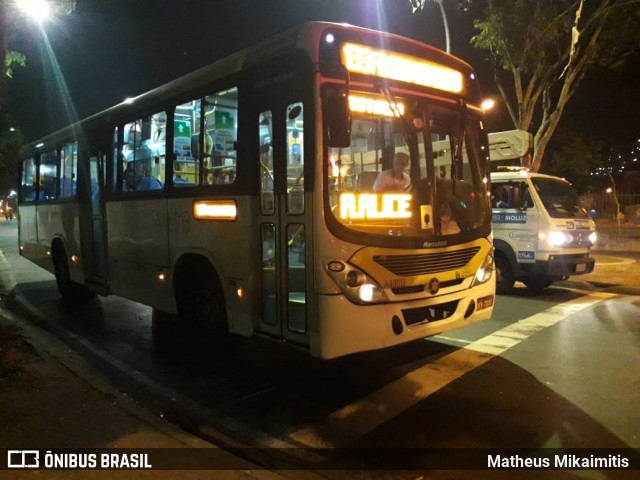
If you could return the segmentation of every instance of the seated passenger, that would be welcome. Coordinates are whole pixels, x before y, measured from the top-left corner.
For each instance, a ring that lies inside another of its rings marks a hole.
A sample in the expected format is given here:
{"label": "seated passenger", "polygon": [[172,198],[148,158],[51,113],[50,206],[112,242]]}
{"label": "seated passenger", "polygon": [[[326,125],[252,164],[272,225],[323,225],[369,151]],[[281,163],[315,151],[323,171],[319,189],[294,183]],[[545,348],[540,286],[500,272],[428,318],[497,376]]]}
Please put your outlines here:
{"label": "seated passenger", "polygon": [[383,170],[377,177],[373,185],[373,190],[378,193],[389,191],[406,191],[410,185],[410,176],[403,172],[409,162],[409,157],[406,153],[398,152],[394,156],[392,169]]}
{"label": "seated passenger", "polygon": [[509,208],[508,193],[504,186],[500,185],[493,190],[492,201],[492,208]]}

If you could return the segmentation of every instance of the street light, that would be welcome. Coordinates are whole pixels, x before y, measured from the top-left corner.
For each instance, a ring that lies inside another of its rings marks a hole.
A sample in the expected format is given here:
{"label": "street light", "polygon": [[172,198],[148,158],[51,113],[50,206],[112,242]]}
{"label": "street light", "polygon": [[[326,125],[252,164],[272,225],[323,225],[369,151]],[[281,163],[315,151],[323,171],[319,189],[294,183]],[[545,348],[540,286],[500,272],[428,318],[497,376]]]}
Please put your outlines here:
{"label": "street light", "polygon": [[28,16],[40,23],[44,22],[49,16],[51,12],[51,8],[49,4],[44,0],[17,0],[16,3],[19,9],[21,10]]}
{"label": "street light", "polygon": [[445,10],[443,4],[443,0],[409,0],[414,12],[419,8],[422,9],[427,1],[434,2],[438,4],[440,9],[444,27],[445,32],[446,46],[446,52],[451,54],[450,41],[450,36],[448,22]]}

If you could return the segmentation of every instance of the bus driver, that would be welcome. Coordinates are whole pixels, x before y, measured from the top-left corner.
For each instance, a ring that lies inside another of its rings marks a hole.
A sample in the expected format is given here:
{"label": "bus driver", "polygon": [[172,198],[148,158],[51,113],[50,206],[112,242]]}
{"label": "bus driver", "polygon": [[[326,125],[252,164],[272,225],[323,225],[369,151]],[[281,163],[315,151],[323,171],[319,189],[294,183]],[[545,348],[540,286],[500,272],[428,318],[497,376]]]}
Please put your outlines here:
{"label": "bus driver", "polygon": [[409,161],[409,156],[405,153],[399,152],[394,155],[392,168],[384,170],[377,177],[373,185],[373,190],[378,193],[388,191],[403,191],[407,190],[410,184],[410,178],[404,171],[408,165]]}

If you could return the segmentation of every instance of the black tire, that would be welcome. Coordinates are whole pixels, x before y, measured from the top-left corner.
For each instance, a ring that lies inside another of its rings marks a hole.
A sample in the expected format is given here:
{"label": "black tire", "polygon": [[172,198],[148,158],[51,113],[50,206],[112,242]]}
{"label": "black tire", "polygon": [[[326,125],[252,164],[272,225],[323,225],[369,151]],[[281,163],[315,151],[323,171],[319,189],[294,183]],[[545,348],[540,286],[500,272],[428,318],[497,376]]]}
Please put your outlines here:
{"label": "black tire", "polygon": [[211,282],[205,282],[206,284],[191,289],[184,294],[181,312],[181,317],[186,324],[192,326],[196,330],[212,334],[216,337],[224,338],[228,336],[229,332],[228,328],[226,308],[223,295],[219,290],[213,287]]}
{"label": "black tire", "polygon": [[153,308],[152,313],[152,341],[154,348],[164,352],[175,350],[176,342],[180,342],[185,332],[180,332],[180,324],[178,316]]}
{"label": "black tire", "polygon": [[73,306],[82,305],[95,295],[85,286],[72,281],[66,255],[62,248],[55,248],[53,251],[53,260],[55,277],[58,289],[64,301],[69,305]]}
{"label": "black tire", "polygon": [[511,266],[507,259],[501,255],[496,257],[495,261],[496,265],[496,294],[506,294],[511,293],[515,282],[515,277]]}
{"label": "black tire", "polygon": [[546,276],[537,276],[539,277],[534,277],[523,280],[523,283],[530,289],[537,292],[541,292],[548,287],[554,282],[553,278]]}

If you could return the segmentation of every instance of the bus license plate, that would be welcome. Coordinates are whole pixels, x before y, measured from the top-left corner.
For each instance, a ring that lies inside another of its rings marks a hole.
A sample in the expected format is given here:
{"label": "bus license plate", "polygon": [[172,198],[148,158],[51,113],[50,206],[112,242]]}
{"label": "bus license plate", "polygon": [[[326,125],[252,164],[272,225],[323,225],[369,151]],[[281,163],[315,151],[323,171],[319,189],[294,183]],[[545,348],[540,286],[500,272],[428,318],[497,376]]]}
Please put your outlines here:
{"label": "bus license plate", "polygon": [[586,264],[577,264],[576,267],[576,273],[585,272],[586,270]]}
{"label": "bus license plate", "polygon": [[482,297],[477,300],[477,310],[480,310],[491,307],[493,304],[494,299],[493,295],[489,295],[489,296]]}

